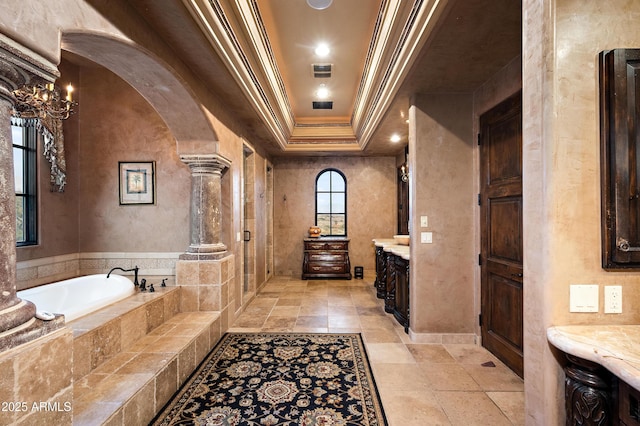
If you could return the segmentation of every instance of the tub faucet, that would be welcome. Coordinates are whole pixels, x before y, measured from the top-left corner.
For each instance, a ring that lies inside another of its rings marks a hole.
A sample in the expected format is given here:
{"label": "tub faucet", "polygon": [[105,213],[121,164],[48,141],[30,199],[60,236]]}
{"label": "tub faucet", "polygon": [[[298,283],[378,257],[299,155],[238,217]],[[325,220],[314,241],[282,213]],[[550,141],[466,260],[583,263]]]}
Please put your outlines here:
{"label": "tub faucet", "polygon": [[129,272],[133,271],[134,273],[134,286],[137,287],[139,286],[138,279],[138,273],[139,269],[136,265],[134,268],[130,269],[124,269],[120,267],[115,267],[111,269],[108,273],[106,278],[109,278],[110,274],[115,270],[120,270],[124,272]]}

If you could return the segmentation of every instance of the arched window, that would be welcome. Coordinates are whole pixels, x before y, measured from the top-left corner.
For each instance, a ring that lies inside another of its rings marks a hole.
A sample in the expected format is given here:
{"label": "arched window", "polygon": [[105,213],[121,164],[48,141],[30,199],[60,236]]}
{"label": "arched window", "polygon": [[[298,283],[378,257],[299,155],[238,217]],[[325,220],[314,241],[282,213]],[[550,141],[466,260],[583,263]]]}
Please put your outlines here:
{"label": "arched window", "polygon": [[347,198],[346,179],[342,172],[336,169],[326,169],[319,173],[316,179],[316,226],[320,227],[322,231],[322,235],[329,236],[347,236],[347,214],[346,210]]}

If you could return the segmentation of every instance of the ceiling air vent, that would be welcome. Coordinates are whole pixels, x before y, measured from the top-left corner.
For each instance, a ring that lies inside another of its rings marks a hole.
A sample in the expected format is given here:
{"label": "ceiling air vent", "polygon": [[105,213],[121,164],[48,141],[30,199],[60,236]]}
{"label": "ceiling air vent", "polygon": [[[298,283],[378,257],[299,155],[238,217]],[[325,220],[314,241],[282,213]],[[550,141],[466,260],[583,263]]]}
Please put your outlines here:
{"label": "ceiling air vent", "polygon": [[313,74],[314,78],[329,78],[331,77],[332,69],[332,64],[312,64]]}
{"label": "ceiling air vent", "polygon": [[333,107],[333,101],[314,101],[312,102],[313,106],[313,109],[332,109]]}

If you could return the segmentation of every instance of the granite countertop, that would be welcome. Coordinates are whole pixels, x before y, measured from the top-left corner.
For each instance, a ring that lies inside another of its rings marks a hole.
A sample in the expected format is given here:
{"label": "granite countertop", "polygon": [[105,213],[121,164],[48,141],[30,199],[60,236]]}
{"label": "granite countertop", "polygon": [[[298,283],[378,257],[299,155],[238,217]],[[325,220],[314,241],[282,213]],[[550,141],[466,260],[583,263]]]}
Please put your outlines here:
{"label": "granite countertop", "polygon": [[564,352],[580,358],[598,363],[622,380],[634,388],[640,391],[640,325],[575,325],[573,326],[560,326],[550,327],[547,331],[547,337],[550,343]]}
{"label": "granite countertop", "polygon": [[410,247],[407,245],[398,245],[395,239],[391,238],[392,239],[374,239],[373,241],[376,247],[383,247],[384,251],[389,252],[406,260],[410,260]]}

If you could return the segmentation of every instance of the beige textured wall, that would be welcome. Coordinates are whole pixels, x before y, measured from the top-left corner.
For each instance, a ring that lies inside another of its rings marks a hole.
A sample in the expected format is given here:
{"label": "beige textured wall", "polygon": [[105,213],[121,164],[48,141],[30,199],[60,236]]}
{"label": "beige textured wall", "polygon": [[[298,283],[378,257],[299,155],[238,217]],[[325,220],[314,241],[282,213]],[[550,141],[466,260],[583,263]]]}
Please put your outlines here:
{"label": "beige textured wall", "polygon": [[[107,70],[97,67],[83,69],[79,91],[83,97],[80,113],[79,153],[80,211],[78,226],[80,231],[78,248],[82,252],[178,252],[185,251],[189,243],[190,169],[178,158],[175,140],[153,108],[129,85]],[[156,161],[156,205],[119,205],[119,161]]]}
{"label": "beige textured wall", "polygon": [[[524,114],[523,151],[524,170],[525,316],[525,388],[528,424],[560,424],[564,415],[562,371],[546,340],[546,328],[552,325],[579,324],[637,324],[640,318],[640,274],[636,272],[606,272],[601,268],[598,76],[597,55],[601,50],[624,47],[640,47],[640,4],[626,0],[612,0],[607,2],[568,0],[524,0],[523,5],[523,110]],[[623,285],[623,314],[604,314],[601,304],[600,313],[569,313],[569,286],[573,283],[600,284],[600,303],[603,299],[603,285],[618,284]]]}
{"label": "beige textured wall", "polygon": [[363,157],[359,158],[317,157],[315,158],[277,158],[274,162],[275,181],[274,186],[274,264],[276,274],[300,276],[302,272],[303,238],[308,237],[308,230],[315,220],[315,179],[319,172],[330,167],[339,169],[345,174],[347,181],[347,232],[350,239],[350,259],[353,273],[353,266],[364,266],[366,274],[375,271],[375,254],[372,238],[389,238],[396,233],[396,177],[394,157]]}
{"label": "beige textured wall", "polygon": [[[410,227],[412,236],[411,251],[410,299],[411,309],[411,332],[420,334],[475,333],[474,284],[474,273],[477,262],[477,253],[474,243],[474,217],[477,206],[474,202],[474,147],[472,141],[472,95],[440,94],[425,94],[414,97],[410,111],[409,163],[410,167]],[[433,232],[433,244],[420,244],[419,232]],[[428,228],[420,228],[420,218],[423,214],[428,217]]]}

